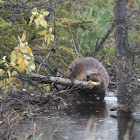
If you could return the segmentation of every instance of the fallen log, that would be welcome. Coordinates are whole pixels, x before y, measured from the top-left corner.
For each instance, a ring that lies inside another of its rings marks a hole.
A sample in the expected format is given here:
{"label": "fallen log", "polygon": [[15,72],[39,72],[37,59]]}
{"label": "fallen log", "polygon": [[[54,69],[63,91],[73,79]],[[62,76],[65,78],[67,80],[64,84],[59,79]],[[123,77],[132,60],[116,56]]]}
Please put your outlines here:
{"label": "fallen log", "polygon": [[37,81],[42,83],[51,84],[53,83],[56,84],[71,86],[81,86],[82,88],[86,88],[91,89],[96,86],[99,86],[100,84],[99,82],[87,81],[72,80],[65,78],[57,77],[49,76],[45,76],[32,73],[28,78],[30,78],[32,80]]}

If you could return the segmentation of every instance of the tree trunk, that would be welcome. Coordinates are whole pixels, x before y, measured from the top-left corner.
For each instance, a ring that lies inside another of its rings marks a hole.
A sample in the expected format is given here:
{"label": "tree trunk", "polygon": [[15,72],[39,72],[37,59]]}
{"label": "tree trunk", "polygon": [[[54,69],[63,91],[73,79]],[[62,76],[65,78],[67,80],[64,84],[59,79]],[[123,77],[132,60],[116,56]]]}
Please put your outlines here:
{"label": "tree trunk", "polygon": [[[131,77],[131,55],[128,49],[129,46],[128,41],[128,24],[127,26],[128,21],[126,8],[126,4],[125,0],[115,0],[115,15],[116,33],[116,50],[117,64],[118,74],[117,85],[117,89],[118,103],[121,107],[121,105],[125,106],[125,110],[123,107],[122,111],[127,112],[131,112],[132,107],[133,108],[132,104],[133,102],[133,98],[132,91],[130,87]],[[120,110],[121,112],[121,109]]]}

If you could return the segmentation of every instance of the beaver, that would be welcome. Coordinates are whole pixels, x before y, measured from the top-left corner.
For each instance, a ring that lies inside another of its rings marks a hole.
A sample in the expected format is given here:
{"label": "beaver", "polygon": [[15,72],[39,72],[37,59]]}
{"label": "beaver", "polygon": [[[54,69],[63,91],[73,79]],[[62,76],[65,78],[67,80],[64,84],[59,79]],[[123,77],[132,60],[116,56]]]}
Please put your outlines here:
{"label": "beaver", "polygon": [[104,67],[100,62],[95,59],[91,57],[82,57],[84,58],[79,58],[79,59],[71,63],[70,68],[67,72],[66,76],[67,78],[81,80],[86,81],[90,81],[90,80],[95,82],[99,82],[100,84],[99,86],[95,87],[92,89],[82,89],[80,92],[84,94],[85,97],[87,97],[87,96],[91,98],[91,97],[97,100],[104,100],[106,90],[107,90],[109,83],[109,77],[108,73]]}

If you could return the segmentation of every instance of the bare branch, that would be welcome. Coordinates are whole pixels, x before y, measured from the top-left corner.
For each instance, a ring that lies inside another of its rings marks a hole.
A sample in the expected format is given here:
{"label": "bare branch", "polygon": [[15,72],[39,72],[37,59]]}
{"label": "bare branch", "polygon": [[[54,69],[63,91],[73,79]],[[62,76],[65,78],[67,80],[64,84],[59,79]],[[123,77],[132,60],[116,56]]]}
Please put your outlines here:
{"label": "bare branch", "polygon": [[96,49],[92,52],[90,56],[92,57],[92,56],[96,57],[95,56],[98,52],[100,50],[103,48],[103,45],[107,39],[111,32],[112,32],[115,25],[114,22],[113,22],[111,26],[108,30],[105,35],[102,39],[100,43],[97,45],[99,46],[94,48]]}
{"label": "bare branch", "polygon": [[28,78],[30,78],[32,80],[37,81],[43,83],[51,84],[52,83],[63,85],[74,86],[80,86],[84,88],[88,88],[91,89],[96,86],[99,86],[100,84],[99,82],[85,81],[74,80],[72,81],[69,79],[59,77],[55,77],[51,76],[50,77],[41,75],[35,74],[32,73],[30,77],[29,75]]}

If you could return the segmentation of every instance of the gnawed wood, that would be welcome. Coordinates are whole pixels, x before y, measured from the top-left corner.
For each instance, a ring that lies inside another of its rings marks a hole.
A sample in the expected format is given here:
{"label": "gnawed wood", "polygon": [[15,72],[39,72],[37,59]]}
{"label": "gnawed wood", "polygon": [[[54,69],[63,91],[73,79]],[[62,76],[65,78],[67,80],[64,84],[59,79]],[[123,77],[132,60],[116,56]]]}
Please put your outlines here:
{"label": "gnawed wood", "polygon": [[91,89],[96,86],[99,86],[100,84],[99,82],[87,81],[72,80],[66,78],[56,77],[50,76],[46,76],[35,74],[32,73],[29,77],[31,79],[35,81],[40,81],[38,82],[50,84],[53,83],[62,85],[75,86],[80,86],[84,88],[88,88]]}

